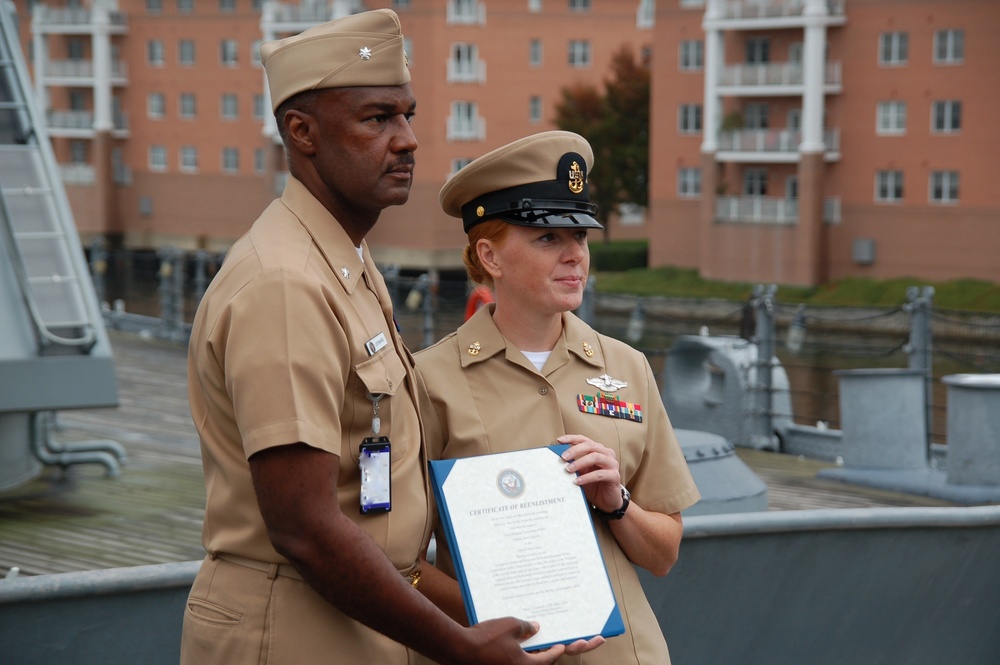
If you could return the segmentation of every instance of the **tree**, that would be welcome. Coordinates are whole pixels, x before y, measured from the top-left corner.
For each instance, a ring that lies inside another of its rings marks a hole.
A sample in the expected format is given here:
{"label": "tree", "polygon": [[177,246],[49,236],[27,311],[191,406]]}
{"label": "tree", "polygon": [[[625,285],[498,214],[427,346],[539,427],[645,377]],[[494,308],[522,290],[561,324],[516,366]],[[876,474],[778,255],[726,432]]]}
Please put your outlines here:
{"label": "tree", "polygon": [[608,220],[621,203],[630,203],[645,206],[648,200],[650,72],[648,62],[640,62],[635,56],[630,45],[625,44],[613,54],[608,77],[604,80],[603,93],[594,85],[579,83],[563,89],[561,101],[556,108],[556,125],[561,129],[578,133],[589,141],[595,153],[595,164],[589,176],[591,200],[599,206],[598,219],[605,227],[605,241],[609,239]]}

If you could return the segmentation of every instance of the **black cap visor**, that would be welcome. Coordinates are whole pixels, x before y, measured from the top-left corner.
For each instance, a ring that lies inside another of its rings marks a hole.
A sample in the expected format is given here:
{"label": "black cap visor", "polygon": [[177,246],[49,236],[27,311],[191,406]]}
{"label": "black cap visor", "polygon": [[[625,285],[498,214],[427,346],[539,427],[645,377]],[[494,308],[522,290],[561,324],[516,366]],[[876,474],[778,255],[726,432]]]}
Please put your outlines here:
{"label": "black cap visor", "polygon": [[464,224],[466,233],[478,223],[492,219],[498,219],[520,226],[542,228],[586,228],[601,229],[605,228],[594,218],[598,209],[596,204],[583,201],[561,200],[545,200],[525,198],[518,201],[511,201],[506,205],[496,206],[479,217],[465,215]]}

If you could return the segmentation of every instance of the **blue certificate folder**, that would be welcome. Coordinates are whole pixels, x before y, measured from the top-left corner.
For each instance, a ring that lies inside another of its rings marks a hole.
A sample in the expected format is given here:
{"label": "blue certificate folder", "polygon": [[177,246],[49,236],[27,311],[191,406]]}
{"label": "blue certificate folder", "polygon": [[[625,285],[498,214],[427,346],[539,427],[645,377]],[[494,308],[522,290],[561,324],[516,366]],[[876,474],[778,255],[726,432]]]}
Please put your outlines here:
{"label": "blue certificate folder", "polygon": [[545,447],[428,463],[441,521],[462,593],[470,624],[506,616],[538,621],[541,630],[521,645],[529,652],[598,635],[610,637],[626,632],[602,556],[584,491],[574,483],[560,456],[569,446],[563,443]]}

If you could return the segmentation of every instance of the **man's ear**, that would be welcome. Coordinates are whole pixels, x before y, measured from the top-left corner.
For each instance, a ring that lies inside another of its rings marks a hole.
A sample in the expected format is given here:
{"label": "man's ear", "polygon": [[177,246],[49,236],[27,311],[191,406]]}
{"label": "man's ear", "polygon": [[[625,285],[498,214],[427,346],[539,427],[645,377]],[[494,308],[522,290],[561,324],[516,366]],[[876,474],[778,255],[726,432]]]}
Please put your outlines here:
{"label": "man's ear", "polygon": [[285,112],[283,119],[289,143],[289,147],[301,153],[308,155],[314,154],[316,150],[315,131],[315,118],[309,114],[297,109],[291,109]]}
{"label": "man's ear", "polygon": [[494,280],[502,275],[502,271],[497,254],[495,244],[491,241],[482,237],[477,242],[475,247],[480,263],[484,269]]}

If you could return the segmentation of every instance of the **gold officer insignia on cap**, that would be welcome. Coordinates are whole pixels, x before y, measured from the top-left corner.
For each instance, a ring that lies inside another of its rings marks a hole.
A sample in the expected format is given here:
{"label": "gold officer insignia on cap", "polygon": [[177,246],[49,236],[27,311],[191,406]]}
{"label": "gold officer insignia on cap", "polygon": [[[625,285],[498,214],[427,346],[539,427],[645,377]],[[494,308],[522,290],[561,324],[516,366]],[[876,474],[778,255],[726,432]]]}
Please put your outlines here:
{"label": "gold officer insignia on cap", "polygon": [[473,356],[478,355],[481,349],[481,344],[477,341],[469,346],[467,351],[468,355]]}
{"label": "gold officer insignia on cap", "polygon": [[594,357],[594,350],[592,346],[587,342],[583,342],[583,351],[587,357]]}
{"label": "gold officer insignia on cap", "polygon": [[341,267],[340,271],[344,279],[350,279],[350,272],[349,268],[345,267]]}
{"label": "gold officer insignia on cap", "polygon": [[372,52],[369,47],[366,46],[361,48],[359,51],[359,57],[363,60],[367,61],[371,59]]}
{"label": "gold officer insignia on cap", "polygon": [[476,210],[476,213],[478,217],[480,217],[484,216],[485,212],[485,208],[482,206],[478,206]]}
{"label": "gold officer insignia on cap", "polygon": [[627,387],[627,382],[621,381],[613,378],[607,374],[603,374],[602,376],[586,380],[586,383],[595,387],[604,392],[612,392]]}
{"label": "gold officer insignia on cap", "polygon": [[584,183],[583,173],[577,161],[573,161],[570,167],[568,187],[572,193],[579,194],[583,191]]}

